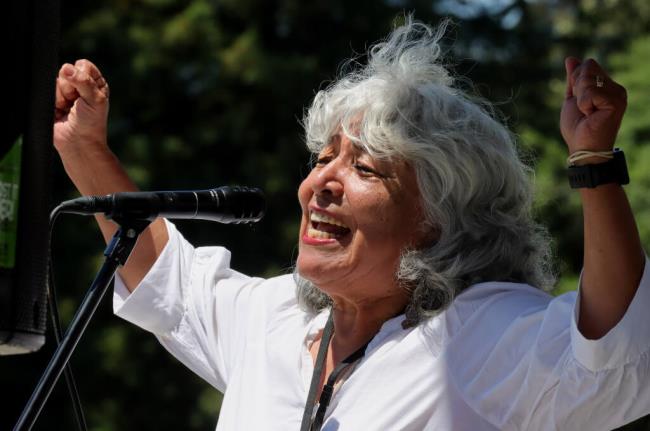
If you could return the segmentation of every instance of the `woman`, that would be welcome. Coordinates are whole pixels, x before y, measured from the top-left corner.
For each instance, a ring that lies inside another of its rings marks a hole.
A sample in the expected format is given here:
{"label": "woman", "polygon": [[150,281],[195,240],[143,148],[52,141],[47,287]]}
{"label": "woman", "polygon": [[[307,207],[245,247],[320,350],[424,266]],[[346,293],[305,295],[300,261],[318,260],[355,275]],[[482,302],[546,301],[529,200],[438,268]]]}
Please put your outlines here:
{"label": "woman", "polygon": [[[314,167],[297,191],[302,210],[296,273],[264,280],[243,275],[229,268],[229,253],[221,247],[192,248],[169,222],[157,219],[142,236],[116,284],[115,307],[119,315],[154,333],[166,349],[225,394],[218,430],[273,429],[380,430],[610,429],[650,412],[649,323],[644,309],[650,302],[650,283],[635,223],[618,177],[592,188],[580,188],[585,224],[585,251],[580,293],[553,298],[542,291],[554,282],[548,267],[548,242],[543,230],[531,220],[531,188],[527,170],[518,158],[511,134],[483,107],[460,92],[438,60],[441,32],[410,20],[370,50],[369,64],[347,75],[317,95],[305,119],[307,144],[316,156]],[[105,143],[109,88],[98,69],[86,59],[62,66],[57,82],[55,144],[69,176],[84,196],[136,190]],[[625,90],[609,78],[595,61],[567,58],[567,92],[561,115],[561,131],[576,165],[594,166],[609,159],[626,104]],[[108,239],[116,227],[98,216],[103,235]]]}

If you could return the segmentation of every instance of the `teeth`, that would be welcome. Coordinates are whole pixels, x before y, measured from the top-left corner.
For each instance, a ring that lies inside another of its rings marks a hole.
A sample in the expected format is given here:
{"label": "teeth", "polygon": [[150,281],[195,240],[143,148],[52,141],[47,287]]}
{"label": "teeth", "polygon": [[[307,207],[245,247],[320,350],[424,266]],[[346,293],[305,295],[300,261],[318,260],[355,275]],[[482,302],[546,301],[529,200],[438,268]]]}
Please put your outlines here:
{"label": "teeth", "polygon": [[312,238],[323,239],[332,239],[336,238],[336,236],[332,234],[327,232],[321,231],[311,228],[309,228],[308,231],[308,236]]}
{"label": "teeth", "polygon": [[333,218],[323,214],[315,212],[311,212],[310,215],[310,220],[313,222],[322,222],[338,226],[345,228],[349,228],[347,226]]}

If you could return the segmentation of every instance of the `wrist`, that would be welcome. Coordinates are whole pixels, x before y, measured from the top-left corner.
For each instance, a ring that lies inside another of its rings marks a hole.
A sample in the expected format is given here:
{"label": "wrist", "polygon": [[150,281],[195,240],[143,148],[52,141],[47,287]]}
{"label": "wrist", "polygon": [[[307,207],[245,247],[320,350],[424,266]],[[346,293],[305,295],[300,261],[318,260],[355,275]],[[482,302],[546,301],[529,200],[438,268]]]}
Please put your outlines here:
{"label": "wrist", "polygon": [[588,149],[570,150],[569,155],[567,158],[567,166],[579,166],[584,165],[605,163],[614,158],[614,153],[619,149],[610,149],[598,150]]}
{"label": "wrist", "polygon": [[609,159],[604,158],[595,156],[591,156],[580,160],[575,161],[572,165],[574,166],[593,165],[605,163],[609,161]]}
{"label": "wrist", "polygon": [[598,152],[586,151],[581,151],[573,153],[568,159],[569,166],[567,174],[571,188],[594,188],[602,185],[611,184],[623,185],[629,183],[629,178],[624,153],[617,148],[612,151],[602,151]]}
{"label": "wrist", "polygon": [[71,157],[73,158],[84,157],[84,155],[91,156],[100,156],[105,153],[110,153],[111,151],[108,145],[105,135],[101,137],[80,137],[74,140],[67,141],[65,144],[57,144],[55,139],[55,148],[62,159]]}
{"label": "wrist", "polygon": [[83,144],[68,143],[68,145],[55,147],[57,151],[66,171],[70,176],[70,170],[74,171],[93,170],[93,166],[106,163],[110,159],[115,157],[108,145],[105,139],[99,139],[93,140],[89,139],[83,141]]}
{"label": "wrist", "polygon": [[71,151],[66,155],[61,154],[64,170],[79,192],[83,195],[101,195],[113,193],[119,191],[131,191],[136,190],[136,188],[125,173],[118,159],[108,146],[93,148],[85,148],[84,151]]}

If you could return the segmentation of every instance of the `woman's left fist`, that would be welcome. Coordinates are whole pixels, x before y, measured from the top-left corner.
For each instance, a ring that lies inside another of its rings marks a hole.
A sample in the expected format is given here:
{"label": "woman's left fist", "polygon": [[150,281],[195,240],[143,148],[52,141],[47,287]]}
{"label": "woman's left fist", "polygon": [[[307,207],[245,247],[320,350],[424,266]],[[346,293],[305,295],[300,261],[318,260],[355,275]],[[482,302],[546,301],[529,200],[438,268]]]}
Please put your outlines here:
{"label": "woman's left fist", "polygon": [[582,61],[573,57],[569,57],[564,61],[567,75],[567,89],[561,112],[560,126],[562,135],[568,147],[570,154],[580,150],[605,151],[612,149],[627,105],[627,94],[625,88],[612,80],[597,62],[592,59]]}

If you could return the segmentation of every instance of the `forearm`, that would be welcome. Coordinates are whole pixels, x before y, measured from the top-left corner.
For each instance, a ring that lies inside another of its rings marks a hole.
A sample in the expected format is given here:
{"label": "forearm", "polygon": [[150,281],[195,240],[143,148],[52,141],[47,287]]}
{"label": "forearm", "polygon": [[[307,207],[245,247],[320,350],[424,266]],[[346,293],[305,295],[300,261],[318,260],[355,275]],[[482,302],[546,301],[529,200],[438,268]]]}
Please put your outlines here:
{"label": "forearm", "polygon": [[618,323],[626,311],[636,291],[644,268],[645,258],[632,212],[623,188],[617,184],[605,184],[592,189],[585,188],[580,190],[583,207],[584,227],[584,263],[581,284],[579,330],[588,338],[595,339],[603,336]]}
{"label": "forearm", "polygon": [[[87,151],[71,154],[61,154],[64,167],[66,172],[82,195],[104,195],[119,192],[138,190],[136,185],[132,182],[115,156],[108,148],[104,148],[93,152]],[[118,271],[129,290],[133,291],[146,274],[162,251],[167,242],[167,232],[163,219],[157,219],[140,235],[138,242],[125,266]],[[106,243],[110,240],[117,229],[117,225],[102,215],[97,215],[96,219]]]}
{"label": "forearm", "polygon": [[[115,156],[108,147],[104,147],[93,151],[86,149],[82,152],[76,152],[60,153],[65,171],[77,189],[83,196],[112,194],[111,193],[137,190],[136,185],[132,182]],[[108,242],[116,230],[117,226],[100,215],[95,216],[104,238]]]}

